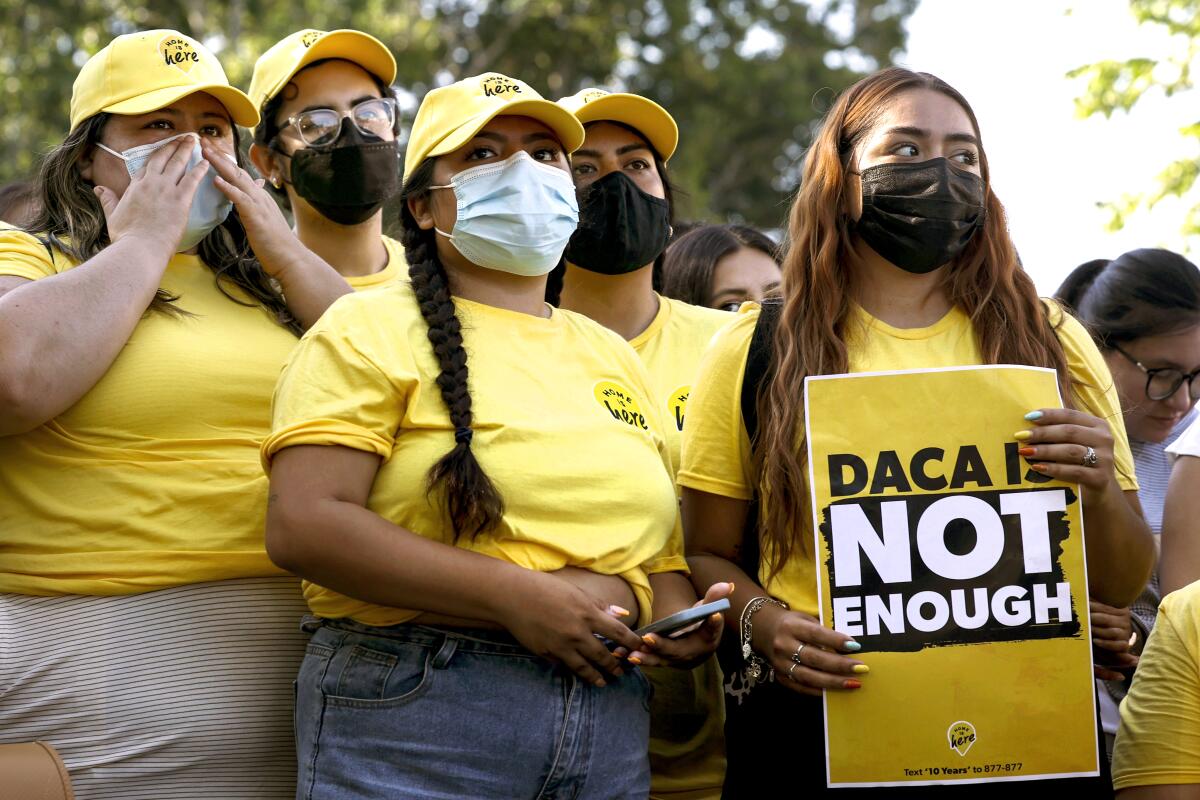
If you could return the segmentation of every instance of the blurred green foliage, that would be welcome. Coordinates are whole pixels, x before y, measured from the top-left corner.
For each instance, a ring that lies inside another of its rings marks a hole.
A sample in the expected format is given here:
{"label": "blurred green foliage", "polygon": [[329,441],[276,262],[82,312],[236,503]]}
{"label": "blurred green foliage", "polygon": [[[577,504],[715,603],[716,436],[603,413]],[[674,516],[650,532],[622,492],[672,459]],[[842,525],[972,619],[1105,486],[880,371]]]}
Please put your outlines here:
{"label": "blurred green foliage", "polygon": [[836,93],[867,72],[888,64],[904,44],[904,23],[918,0],[474,0],[289,0],[157,0],[139,5],[111,0],[0,0],[0,79],[4,84],[0,121],[0,182],[27,176],[39,157],[66,133],[71,83],[83,62],[116,35],[139,29],[174,28],[200,39],[219,56],[233,84],[246,88],[256,57],[280,38],[301,28],[356,28],[373,34],[390,46],[399,64],[398,88],[412,94],[409,115],[428,88],[489,69],[520,77],[554,100],[590,85],[645,94],[667,107],[681,127],[681,146],[671,163],[673,179],[684,193],[680,217],[745,221],[764,226],[780,225],[786,200],[797,182],[799,160],[812,137],[813,125]]}
{"label": "blurred green foliage", "polygon": [[[1121,61],[1108,60],[1082,66],[1068,73],[1068,77],[1085,81],[1085,90],[1076,100],[1076,111],[1081,118],[1100,114],[1109,119],[1116,112],[1131,112],[1142,98],[1151,93],[1162,92],[1167,98],[1196,88],[1192,70],[1200,53],[1200,0],[1129,0],[1130,10],[1138,24],[1158,27],[1169,36],[1170,47],[1152,57],[1139,57]],[[1120,230],[1138,209],[1149,210],[1166,197],[1183,197],[1193,190],[1200,172],[1200,160],[1186,156],[1168,163],[1156,177],[1154,187],[1143,191],[1123,194],[1119,199],[1099,203],[1109,214],[1108,229]],[[1194,204],[1185,215],[1181,230],[1187,236],[1200,236],[1200,204]],[[1200,121],[1181,128],[1180,135],[1193,142],[1193,151],[1200,142]]]}

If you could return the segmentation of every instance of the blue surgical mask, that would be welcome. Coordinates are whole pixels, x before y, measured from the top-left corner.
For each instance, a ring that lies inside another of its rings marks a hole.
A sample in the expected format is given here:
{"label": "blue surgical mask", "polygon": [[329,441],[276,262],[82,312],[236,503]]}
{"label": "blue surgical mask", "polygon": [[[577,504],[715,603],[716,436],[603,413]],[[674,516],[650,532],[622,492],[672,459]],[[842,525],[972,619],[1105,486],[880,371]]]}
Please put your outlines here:
{"label": "blue surgical mask", "polygon": [[452,233],[436,230],[451,241],[464,258],[479,266],[529,277],[546,275],[557,266],[577,224],[578,208],[573,180],[565,170],[537,162],[524,150],[507,159],[467,169],[455,175],[450,184],[430,187],[434,189],[452,188],[457,200],[457,217]]}
{"label": "blue surgical mask", "polygon": [[[176,252],[184,252],[193,248],[206,236],[226,219],[233,207],[232,202],[214,185],[215,171],[210,167],[194,195],[187,224]],[[159,141],[118,152],[98,142],[100,148],[125,161],[128,173],[132,177],[139,173],[155,151],[177,139],[185,136],[194,137],[195,143],[187,165],[189,170],[203,160],[199,138],[194,133],[184,133]]]}

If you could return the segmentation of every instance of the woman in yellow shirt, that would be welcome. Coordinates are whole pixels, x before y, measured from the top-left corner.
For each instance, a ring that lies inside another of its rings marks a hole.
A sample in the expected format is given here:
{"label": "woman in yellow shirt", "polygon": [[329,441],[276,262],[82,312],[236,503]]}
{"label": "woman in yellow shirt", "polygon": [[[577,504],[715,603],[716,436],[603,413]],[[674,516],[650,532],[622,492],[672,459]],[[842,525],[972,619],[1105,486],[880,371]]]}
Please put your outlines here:
{"label": "woman in yellow shirt", "polygon": [[261,522],[266,493],[256,447],[269,428],[269,394],[298,333],[350,287],[294,237],[274,202],[237,163],[237,124],[254,126],[258,115],[246,96],[229,85],[217,60],[198,42],[175,31],[157,30],[119,36],[85,63],[73,87],[69,136],[45,158],[37,181],[40,213],[27,230],[0,231],[0,625],[6,655],[0,659],[0,742],[46,739],[61,751],[79,797],[284,798],[294,793],[288,677],[304,650],[295,622],[303,610],[298,583],[266,558]]}
{"label": "woman in yellow shirt", "polygon": [[396,75],[396,62],[387,47],[370,35],[352,30],[319,31],[305,28],[282,39],[257,59],[248,94],[261,114],[249,155],[271,190],[293,213],[296,234],[302,243],[336,269],[355,290],[383,285],[404,275],[403,253],[398,242],[382,234],[383,205],[400,191],[397,102],[390,86]]}
{"label": "woman in yellow shirt", "polygon": [[[667,422],[667,438],[673,465],[677,465],[686,405],[701,354],[716,331],[731,319],[731,315],[662,296],[654,290],[654,275],[671,234],[672,194],[666,164],[678,145],[678,128],[669,113],[655,102],[637,95],[588,89],[558,101],[584,125],[586,139],[570,160],[580,208],[580,224],[567,247],[560,306],[592,319],[626,338],[648,368],[654,402]],[[652,797],[701,798],[718,796],[724,772],[720,680],[714,659],[687,673],[665,667],[646,671],[655,688],[651,730]]]}
{"label": "woman in yellow shirt", "polygon": [[1193,800],[1200,797],[1200,678],[1196,669],[1200,659],[1200,581],[1166,595],[1161,601],[1153,630],[1143,652],[1130,689],[1120,707],[1121,719],[1114,750],[1113,781],[1120,800]]}
{"label": "woman in yellow shirt", "polygon": [[[646,797],[649,686],[633,665],[670,658],[686,663],[711,654],[720,630],[719,616],[667,647],[643,642],[627,628],[692,604],[661,417],[638,357],[619,336],[580,316],[545,304],[545,283],[575,228],[577,209],[566,157],[584,138],[578,121],[519,80],[490,72],[429,92],[418,111],[408,143],[401,223],[411,285],[399,283],[337,303],[302,341],[276,389],[273,433],[262,448],[272,474],[266,543],[273,560],[305,577],[314,633],[298,681],[297,732],[301,797]],[[723,584],[708,592],[709,599],[729,592]]]}
{"label": "woman in yellow shirt", "polygon": [[[737,724],[727,728],[728,758],[727,797],[752,797],[766,775],[785,771],[811,793],[826,791],[820,692],[857,690],[871,679],[853,654],[859,643],[819,624],[814,560],[804,545],[812,516],[806,488],[803,413],[805,375],[1004,363],[1056,368],[1069,408],[1031,410],[1021,452],[1041,473],[1082,484],[1090,587],[1095,598],[1114,606],[1126,606],[1144,586],[1153,555],[1153,542],[1137,507],[1132,463],[1110,375],[1084,328],[1054,305],[1040,301],[1008,238],[1003,208],[992,192],[978,125],[964,97],[934,76],[893,67],[864,79],[839,96],[807,158],[801,187],[790,213],[789,250],[783,262],[783,302],[770,346],[773,369],[760,387],[758,432],[753,455],[741,413],[742,379],[758,309],[749,309],[719,335],[705,358],[690,407],[679,480],[693,581],[736,581],[728,622],[737,625],[748,606],[751,647],[780,677],[743,695]],[[768,496],[757,529],[763,552],[772,554],[753,577],[739,567],[749,499],[760,489]],[[921,797],[964,789],[924,786],[894,789],[899,795]],[[1002,784],[970,786],[970,796],[1010,793]],[[1092,791],[1105,791],[1104,778],[1083,782]]]}

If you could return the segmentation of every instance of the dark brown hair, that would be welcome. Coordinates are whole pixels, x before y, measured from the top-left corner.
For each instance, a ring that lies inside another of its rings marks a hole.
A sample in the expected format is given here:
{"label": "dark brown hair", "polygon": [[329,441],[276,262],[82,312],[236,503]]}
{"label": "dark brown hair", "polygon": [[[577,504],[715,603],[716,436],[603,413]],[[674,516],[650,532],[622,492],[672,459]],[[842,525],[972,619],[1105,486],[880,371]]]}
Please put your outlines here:
{"label": "dark brown hair", "polygon": [[754,228],[743,225],[703,225],[692,229],[669,245],[663,257],[663,294],[698,306],[709,306],[712,301],[712,278],[717,263],[725,257],[745,248],[756,249],[780,264],[779,247],[765,234]]}
{"label": "dark brown hair", "polygon": [[21,180],[11,182],[0,186],[0,220],[18,227],[22,226],[35,215],[37,206],[34,184],[30,181]]}
{"label": "dark brown hair", "polygon": [[[802,183],[789,211],[788,246],[782,265],[782,308],[772,345],[772,369],[759,393],[759,430],[755,451],[765,512],[761,532],[765,550],[770,552],[772,575],[800,548],[806,552],[812,546],[800,533],[805,529],[807,444],[802,423],[805,376],[844,373],[850,369],[844,330],[852,301],[848,263],[852,256],[852,222],[847,213],[846,177],[856,150],[890,100],[903,91],[921,89],[939,92],[954,100],[965,111],[980,142],[978,121],[963,95],[935,76],[892,67],[864,78],[841,94],[824,118],[821,129],[803,164]],[[984,364],[1022,364],[1056,369],[1064,402],[1071,404],[1071,383],[1065,354],[1030,277],[1021,269],[1009,232],[1003,207],[992,190],[987,158],[980,146],[980,166],[986,193],[986,222],[963,251],[944,271],[943,287],[949,300],[970,318]]]}
{"label": "dark brown hair", "polygon": [[1143,337],[1174,334],[1200,325],[1200,270],[1183,256],[1164,249],[1138,249],[1126,253],[1113,260],[1102,259],[1085,263],[1074,269],[1057,291],[1055,297],[1075,311],[1100,347],[1108,348]]}
{"label": "dark brown hair", "polygon": [[[97,143],[110,115],[102,112],[78,124],[66,138],[44,158],[35,182],[37,213],[25,230],[78,263],[91,259],[110,244],[106,219],[92,183],[80,175],[77,164]],[[232,301],[242,305],[263,307],[281,325],[298,335],[304,331],[288,309],[283,298],[252,252],[244,227],[235,208],[224,222],[207,235],[199,245],[199,258],[214,273],[217,287]],[[185,316],[187,312],[176,303],[181,299],[159,289],[149,307],[150,311]],[[253,299],[250,304],[234,296],[228,286],[235,286]],[[238,144],[238,127],[232,126],[235,150]],[[239,151],[237,160],[240,167],[243,162]]]}

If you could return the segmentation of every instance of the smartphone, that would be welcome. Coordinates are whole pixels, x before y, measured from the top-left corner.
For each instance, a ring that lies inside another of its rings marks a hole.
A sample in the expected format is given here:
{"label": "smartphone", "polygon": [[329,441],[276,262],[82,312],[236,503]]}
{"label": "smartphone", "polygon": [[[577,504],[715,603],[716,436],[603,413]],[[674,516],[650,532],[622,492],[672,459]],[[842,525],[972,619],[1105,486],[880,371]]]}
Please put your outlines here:
{"label": "smartphone", "polygon": [[683,610],[637,630],[634,632],[640,636],[651,633],[668,637],[702,621],[714,613],[720,612],[728,609],[730,605],[728,598],[723,598],[714,602]]}

